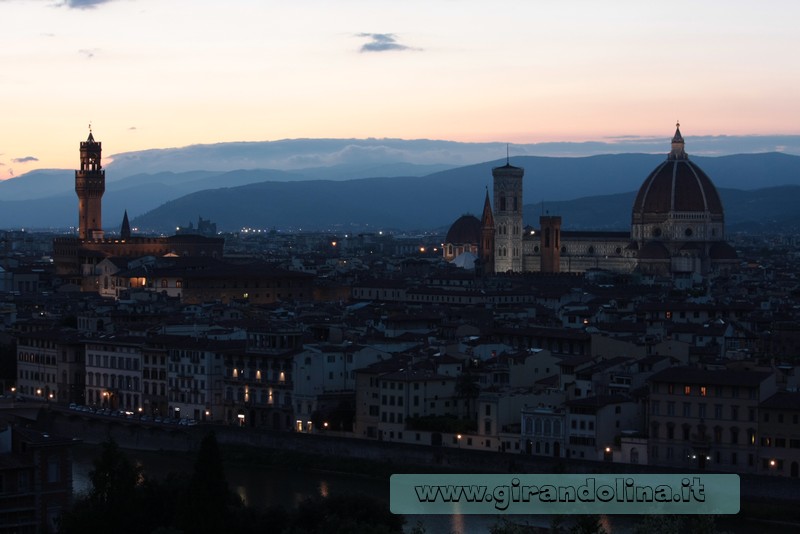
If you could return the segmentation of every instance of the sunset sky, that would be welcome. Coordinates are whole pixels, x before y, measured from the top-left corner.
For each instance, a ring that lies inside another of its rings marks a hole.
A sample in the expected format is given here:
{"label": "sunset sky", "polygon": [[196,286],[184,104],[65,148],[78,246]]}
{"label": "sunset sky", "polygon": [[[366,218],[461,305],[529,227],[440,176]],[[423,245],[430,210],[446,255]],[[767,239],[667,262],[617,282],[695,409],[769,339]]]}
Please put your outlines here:
{"label": "sunset sky", "polygon": [[107,154],[201,143],[309,138],[415,138],[523,143],[614,139],[623,136],[670,136],[678,119],[686,135],[800,134],[800,3],[792,1],[693,1],[497,0],[297,0],[293,2],[256,0],[0,0],[0,107],[0,179],[41,168],[76,168],[78,142],[85,139],[90,121]]}

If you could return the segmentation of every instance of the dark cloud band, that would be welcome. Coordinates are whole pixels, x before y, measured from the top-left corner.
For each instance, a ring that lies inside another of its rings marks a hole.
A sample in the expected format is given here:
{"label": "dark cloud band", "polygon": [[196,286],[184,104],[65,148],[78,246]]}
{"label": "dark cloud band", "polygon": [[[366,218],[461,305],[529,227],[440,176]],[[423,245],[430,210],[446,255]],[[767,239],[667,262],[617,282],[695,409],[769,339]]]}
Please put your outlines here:
{"label": "dark cloud band", "polygon": [[63,4],[67,7],[73,9],[91,9],[101,4],[107,3],[113,0],[65,0]]}
{"label": "dark cloud band", "polygon": [[376,52],[393,51],[412,50],[412,48],[397,42],[396,34],[386,33],[361,33],[356,36],[369,39],[369,41],[361,46],[360,52]]}

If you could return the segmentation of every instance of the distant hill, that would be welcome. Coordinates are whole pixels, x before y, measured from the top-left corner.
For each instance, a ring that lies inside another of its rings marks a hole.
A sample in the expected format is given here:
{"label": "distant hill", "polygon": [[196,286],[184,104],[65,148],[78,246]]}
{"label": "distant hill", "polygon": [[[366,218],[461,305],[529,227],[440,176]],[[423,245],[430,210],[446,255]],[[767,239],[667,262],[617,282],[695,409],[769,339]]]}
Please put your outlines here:
{"label": "distant hill", "polygon": [[[433,184],[427,195],[417,195],[415,189],[403,187],[407,183],[380,184],[367,181],[351,181],[345,183],[323,182],[308,182],[302,187],[291,187],[298,184],[266,183],[243,187],[199,192],[168,203],[136,219],[134,224],[143,228],[171,228],[186,220],[195,220],[198,213],[217,222],[224,230],[235,230],[243,227],[307,229],[352,231],[370,229],[391,228],[404,230],[446,228],[464,212],[445,205],[441,198],[454,198],[452,192]],[[784,186],[750,191],[719,189],[726,212],[726,222],[729,230],[800,231],[800,214],[796,208],[800,195],[800,186]],[[629,230],[635,192],[568,200],[524,205],[524,224],[538,226],[538,217],[544,212],[561,215],[564,229],[587,230]],[[479,215],[477,208],[471,212]]]}
{"label": "distant hill", "polygon": [[[126,209],[135,227],[166,232],[202,217],[214,221],[221,230],[236,230],[244,226],[292,228],[374,228],[427,229],[446,226],[464,213],[480,214],[485,188],[491,188],[491,168],[505,163],[505,159],[439,171],[425,176],[393,176],[335,181],[310,179],[317,173],[367,173],[367,165],[355,170],[344,165],[294,171],[262,169],[222,172],[200,171],[139,174],[107,182],[103,211],[104,227],[116,231]],[[525,168],[525,224],[536,224],[543,210],[563,215],[565,228],[596,229],[626,229],[629,225],[633,193],[665,155],[617,154],[570,158],[524,156],[511,158],[511,164]],[[800,157],[777,153],[768,153],[713,157],[693,157],[719,187],[726,209],[728,225],[755,224],[761,214],[769,213],[769,220],[784,220],[783,210],[800,200]],[[0,183],[0,228],[71,226],[77,221],[77,201],[74,191],[74,171],[40,171]],[[24,186],[27,181],[40,197],[31,196]],[[760,191],[756,194],[737,195],[734,190]],[[371,169],[375,173],[388,167],[377,165]],[[401,164],[388,166],[395,170],[408,167]]]}
{"label": "distant hill", "polygon": [[[725,211],[727,232],[745,231],[750,232],[776,231],[788,233],[800,232],[800,212],[797,208],[797,204],[800,200],[800,186],[794,185],[759,189],[752,191],[718,188]],[[582,198],[573,200],[525,205],[523,215],[525,223],[538,227],[539,216],[544,213],[561,216],[563,228],[574,230],[630,230],[632,207],[636,192]]]}

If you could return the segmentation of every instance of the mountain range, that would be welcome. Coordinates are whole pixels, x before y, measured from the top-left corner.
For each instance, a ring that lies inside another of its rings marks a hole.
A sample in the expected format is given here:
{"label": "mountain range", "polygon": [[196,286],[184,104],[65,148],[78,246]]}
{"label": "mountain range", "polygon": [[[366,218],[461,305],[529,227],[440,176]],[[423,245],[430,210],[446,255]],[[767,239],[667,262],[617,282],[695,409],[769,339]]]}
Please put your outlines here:
{"label": "mountain range", "polygon": [[[143,230],[167,233],[200,217],[214,221],[222,231],[234,231],[244,227],[291,229],[359,231],[368,229],[427,230],[445,228],[463,213],[480,214],[486,189],[491,189],[491,168],[505,164],[506,159],[455,167],[450,163],[415,163],[372,156],[360,164],[356,161],[295,169],[200,170],[177,172],[139,173],[116,177],[113,165],[107,168],[107,182],[103,205],[103,220],[108,231],[117,231],[126,209],[133,225]],[[583,157],[518,156],[510,158],[510,164],[525,168],[525,224],[537,224],[539,213],[562,214],[564,229],[628,229],[633,196],[647,175],[666,157],[662,154],[612,154]],[[800,211],[796,207],[800,194],[800,157],[775,152],[769,153],[691,158],[710,176],[721,193],[729,229],[800,228]],[[77,199],[74,192],[74,170],[40,170],[0,183],[0,228],[66,228],[77,221]],[[221,145],[213,145],[218,155]]]}

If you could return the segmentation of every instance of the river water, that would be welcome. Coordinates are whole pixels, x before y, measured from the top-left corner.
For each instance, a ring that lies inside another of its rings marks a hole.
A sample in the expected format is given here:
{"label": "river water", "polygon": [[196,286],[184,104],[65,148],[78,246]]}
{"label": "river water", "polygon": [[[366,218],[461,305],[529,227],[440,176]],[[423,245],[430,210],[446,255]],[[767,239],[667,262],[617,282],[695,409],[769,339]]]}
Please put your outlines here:
{"label": "river water", "polygon": [[[265,508],[276,504],[290,508],[308,498],[336,495],[367,495],[389,503],[389,482],[366,477],[336,473],[300,472],[278,469],[271,466],[226,464],[225,471],[229,487],[241,497],[246,505]],[[429,534],[447,533],[460,534],[488,532],[491,526],[499,522],[502,516],[464,515],[407,515],[406,531],[420,522]],[[162,477],[170,472],[191,473],[194,462],[194,453],[165,453],[125,450],[125,454],[133,461],[142,466],[146,476]],[[90,490],[89,472],[93,469],[93,461],[99,452],[99,447],[87,445],[78,445],[73,448],[73,490],[76,495]],[[514,521],[541,526],[548,526],[551,522],[549,516],[513,516]]]}
{"label": "river water", "polygon": [[[389,503],[389,482],[372,478],[346,474],[280,469],[273,466],[226,464],[225,471],[229,487],[241,497],[246,505],[264,508],[275,505],[292,508],[305,499],[333,495],[367,495]],[[501,521],[502,515],[406,515],[406,531],[420,522],[428,534],[448,533],[457,534],[487,533],[491,527]],[[142,466],[146,476],[161,478],[170,472],[191,473],[195,457],[194,453],[163,453],[144,451],[125,451],[129,458]],[[89,472],[93,469],[93,461],[101,449],[97,446],[81,444],[73,447],[73,489],[76,495],[90,490]],[[630,531],[639,518],[628,516],[601,516],[602,523],[608,534],[621,534]],[[785,528],[768,525],[740,524],[725,522],[721,529],[731,532],[751,532],[757,527],[759,534],[785,532]],[[545,515],[512,515],[506,517],[513,522],[543,527],[550,526],[552,517]]]}

